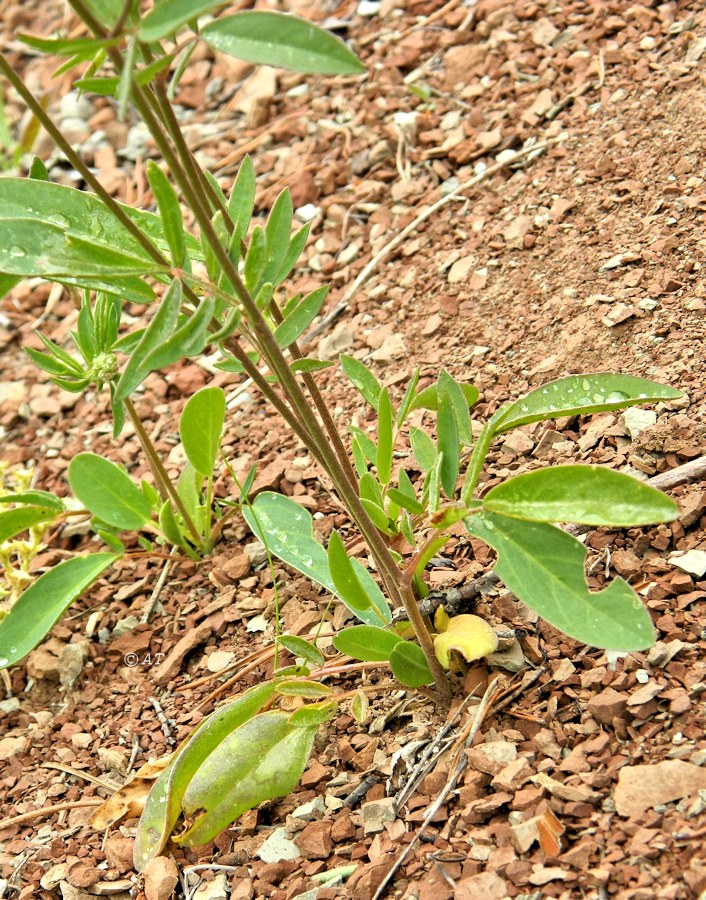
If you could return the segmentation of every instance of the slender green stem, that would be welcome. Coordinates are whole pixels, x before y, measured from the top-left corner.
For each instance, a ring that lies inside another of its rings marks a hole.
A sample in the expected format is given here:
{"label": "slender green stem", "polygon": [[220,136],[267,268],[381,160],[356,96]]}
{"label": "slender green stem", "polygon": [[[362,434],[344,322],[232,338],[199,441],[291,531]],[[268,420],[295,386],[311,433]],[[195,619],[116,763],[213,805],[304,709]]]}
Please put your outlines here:
{"label": "slender green stem", "polygon": [[154,477],[163,500],[169,499],[180,513],[188,530],[197,546],[201,546],[202,539],[193,521],[187,511],[159,456],[136,411],[133,402],[129,398],[124,401],[126,409],[129,415]]}
{"label": "slender green stem", "polygon": [[478,483],[489,448],[495,435],[497,422],[505,412],[505,409],[500,408],[483,427],[472,452],[461,493],[461,499],[464,505],[469,506],[473,497],[473,494]]}

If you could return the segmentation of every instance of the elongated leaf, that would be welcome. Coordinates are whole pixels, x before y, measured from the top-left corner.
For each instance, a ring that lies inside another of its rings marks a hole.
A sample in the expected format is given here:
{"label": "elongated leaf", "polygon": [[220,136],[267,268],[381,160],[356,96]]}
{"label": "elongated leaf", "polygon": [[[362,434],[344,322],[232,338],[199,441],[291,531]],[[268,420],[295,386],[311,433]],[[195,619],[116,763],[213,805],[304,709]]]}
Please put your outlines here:
{"label": "elongated leaf", "polygon": [[634,526],[670,521],[678,518],[680,511],[678,505],[666,495],[628,475],[601,466],[587,465],[563,465],[518,475],[491,489],[484,498],[483,506],[486,510],[517,518],[543,522],[574,522],[591,525]]}
{"label": "elongated leaf", "polygon": [[372,473],[366,471],[359,481],[359,494],[362,499],[367,499],[382,508],[384,503],[381,485]]}
{"label": "elongated leaf", "polygon": [[64,38],[47,39],[20,33],[16,37],[23,43],[46,54],[57,56],[71,56],[75,54],[84,53],[92,54],[99,50],[113,46],[119,42],[120,38],[101,39],[81,38],[70,39]]}
{"label": "elongated leaf", "polygon": [[290,365],[290,368],[293,373],[302,372],[314,372],[325,368],[329,368],[333,363],[332,361],[324,360],[320,360],[313,358],[302,358],[293,361]]}
{"label": "elongated leaf", "polygon": [[399,681],[406,686],[414,688],[432,684],[434,679],[423,651],[420,646],[409,641],[401,641],[393,648],[390,658],[390,664],[393,675]]}
{"label": "elongated leaf", "polygon": [[437,439],[439,454],[442,459],[440,470],[440,476],[441,484],[446,495],[450,499],[454,497],[460,462],[459,447],[459,439],[455,412],[453,403],[448,393],[444,390],[440,392],[439,406],[437,416]]}
{"label": "elongated leaf", "polygon": [[341,365],[345,373],[356,388],[363,397],[373,408],[377,412],[379,408],[379,400],[382,389],[382,385],[368,368],[358,360],[348,355],[342,354],[340,358]]}
{"label": "elongated leaf", "polygon": [[[0,181],[0,221],[7,219],[37,219],[57,226],[67,233],[108,248],[124,251],[132,257],[150,259],[143,247],[103,203],[96,195],[66,186],[28,178],[2,177]],[[169,248],[164,234],[160,217],[152,213],[119,204],[124,213],[163,251]],[[198,241],[192,236],[187,236],[187,242],[190,254],[195,258],[201,258]],[[10,245],[16,245],[18,241],[12,241]]]}
{"label": "elongated leaf", "polygon": [[276,682],[276,692],[285,695],[302,697],[315,700],[319,700],[325,697],[331,697],[333,693],[332,689],[326,685],[312,680],[298,679],[300,680],[288,680]]}
{"label": "elongated leaf", "polygon": [[184,846],[202,845],[212,839],[245,811],[264,801],[287,795],[294,789],[302,774],[311,750],[318,725],[306,726],[296,724],[291,716],[285,712],[274,711],[263,713],[250,719],[225,738],[207,758],[190,781],[183,799],[184,812],[193,822],[190,828],[174,840]]}
{"label": "elongated leaf", "polygon": [[225,419],[226,403],[224,391],[217,387],[205,387],[194,394],[186,404],[180,418],[179,431],[186,456],[196,471],[206,477],[212,473],[218,453]]}
{"label": "elongated leaf", "polygon": [[328,284],[315,290],[302,299],[292,312],[288,314],[275,330],[274,335],[280,347],[286,347],[295,342],[304,332],[318,314],[324,302],[329,289]]}
{"label": "elongated leaf", "polygon": [[170,248],[173,262],[175,266],[180,267],[184,266],[186,259],[186,244],[183,220],[180,204],[173,186],[164,172],[153,160],[148,160],[146,171],[148,180],[158,206],[165,236]]}
{"label": "elongated leaf", "polygon": [[[410,408],[411,410],[422,408],[434,411],[438,409],[438,384],[432,384],[415,395]],[[477,388],[471,384],[465,383],[457,384],[460,388],[463,395],[469,408],[473,407],[479,398],[479,392]]]}
{"label": "elongated leaf", "polygon": [[[159,526],[166,540],[176,547],[185,548],[186,544],[185,538],[180,528],[171,505],[170,500],[166,500],[161,506],[159,513]],[[143,485],[143,493],[146,493],[145,488]]]}
{"label": "elongated leaf", "polygon": [[386,630],[365,625],[347,627],[332,639],[336,650],[355,659],[366,661],[385,661],[389,660],[393,650],[403,639],[393,632]]}
{"label": "elongated leaf", "polygon": [[319,649],[313,644],[302,638],[297,636],[284,634],[278,637],[278,643],[284,647],[295,656],[301,657],[305,662],[311,666],[322,666],[325,660],[323,655]]}
{"label": "elongated leaf", "polygon": [[256,225],[253,229],[244,263],[243,274],[246,287],[251,294],[257,294],[264,281],[263,276],[267,262],[267,242],[265,232],[262,226]]}
{"label": "elongated leaf", "polygon": [[65,504],[62,499],[47,491],[39,490],[28,490],[12,494],[8,494],[0,496],[0,504],[7,503],[25,504],[42,507],[46,509],[53,509],[61,513],[65,508]]}
{"label": "elongated leaf", "polygon": [[256,186],[253,164],[250,156],[245,156],[242,161],[232,189],[227,208],[228,213],[233,222],[240,226],[240,234],[243,238],[247,232],[253,212]]}
{"label": "elongated leaf", "polygon": [[[346,603],[336,587],[332,578],[325,548],[314,538],[313,521],[310,513],[294,501],[280,494],[272,492],[262,492],[253,500],[252,509],[244,508],[243,515],[254,534],[269,547],[271,553],[315,582]],[[368,609],[351,609],[360,619],[370,625],[379,626],[389,623],[391,616],[387,602],[372,576],[359,561],[354,559],[352,563],[356,573],[372,603]]]}
{"label": "elongated leaf", "polygon": [[208,329],[215,309],[215,298],[210,295],[201,300],[198,307],[170,337],[145,356],[143,364],[153,370],[165,367],[174,363],[185,357],[199,355],[203,350],[209,337]]}
{"label": "elongated leaf", "polygon": [[476,401],[478,397],[478,391],[471,385],[461,385],[445,370],[441,371],[438,382],[438,388],[440,395],[447,395],[453,408],[458,436],[458,443],[463,446],[468,446],[472,443],[471,422],[469,409]]}
{"label": "elongated leaf", "polygon": [[48,633],[71,603],[75,600],[114,562],[120,558],[120,554],[104,553],[92,553],[84,557],[74,557],[61,562],[42,575],[24,591],[8,613],[0,622],[0,669],[15,664],[27,655]]}
{"label": "elongated leaf", "polygon": [[419,369],[416,369],[407,387],[397,415],[396,422],[398,428],[400,429],[411,409],[420,375]]}
{"label": "elongated leaf", "polygon": [[92,453],[82,453],[73,458],[68,468],[68,477],[73,492],[87,510],[104,522],[121,530],[136,530],[151,519],[151,509],[148,501],[129,477],[123,468],[110,461]]}
{"label": "elongated leaf", "polygon": [[261,710],[274,697],[274,683],[265,683],[252,688],[232,702],[217,710],[199,724],[194,732],[179,748],[167,767],[154,784],[147,798],[138,828],[134,846],[134,861],[137,871],[142,871],[149,861],[160,854],[169,837],[180,814],[182,801],[187,788],[197,770],[226,737]]}
{"label": "elongated leaf", "polygon": [[422,471],[428,473],[433,467],[437,460],[438,453],[433,441],[425,432],[418,428],[412,426],[409,435],[412,451]]}
{"label": "elongated leaf", "polygon": [[372,501],[365,498],[361,498],[361,503],[368,514],[373,523],[377,528],[385,533],[389,534],[394,533],[391,531],[389,518],[383,507]]}
{"label": "elongated leaf", "polygon": [[126,366],[116,386],[114,397],[117,402],[123,400],[136,389],[152,369],[146,362],[147,357],[155,350],[160,348],[171,337],[176,327],[182,300],[182,282],[175,279],[168,289],[155,314],[133,350]]}
{"label": "elongated leaf", "polygon": [[493,547],[499,553],[495,571],[513,593],[527,605],[557,628],[575,639],[600,648],[626,652],[646,649],[654,643],[655,633],[649,613],[628,584],[618,577],[601,591],[589,591],[584,572],[586,549],[579,541],[556,527],[545,523],[527,522],[493,513],[480,513],[467,518],[465,524],[467,530]]}
{"label": "elongated leaf", "polygon": [[283,259],[279,270],[273,280],[276,285],[281,284],[290,274],[305,247],[310,229],[310,222],[301,227],[290,240],[288,250]]}
{"label": "elongated leaf", "polygon": [[359,74],[365,71],[363,65],[342,41],[305,20],[283,13],[251,11],[244,11],[212,22],[201,30],[201,36],[210,46],[227,54],[253,63],[274,66],[312,74]]}
{"label": "elongated leaf", "polygon": [[171,34],[190,21],[215,10],[221,6],[225,5],[225,0],[163,0],[143,18],[137,33],[139,40],[145,43],[151,43],[159,40]]}
{"label": "elongated leaf", "polygon": [[55,276],[79,276],[83,277],[157,273],[161,269],[157,264],[140,256],[135,256],[108,246],[73,236],[59,225],[33,218],[2,218],[0,222],[0,272],[13,275],[50,277]]}
{"label": "elongated leaf", "polygon": [[378,445],[376,463],[380,482],[384,487],[390,482],[393,453],[393,420],[394,414],[388,390],[386,388],[381,391],[379,398],[378,417]]}
{"label": "elongated leaf", "polygon": [[35,525],[54,519],[58,513],[55,509],[32,506],[25,506],[12,509],[0,511],[0,544],[13,538]]}
{"label": "elongated leaf", "polygon": [[602,373],[590,375],[573,375],[558,379],[532,391],[508,406],[499,420],[494,433],[499,434],[522,425],[545,419],[577,414],[585,414],[625,408],[632,405],[667,399],[678,399],[683,393],[670,387],[645,379],[614,373]]}
{"label": "elongated leaf", "polygon": [[424,507],[416,498],[412,498],[407,494],[393,487],[388,488],[388,498],[402,508],[415,515],[421,515],[424,511]]}
{"label": "elongated leaf", "polygon": [[338,532],[334,530],[331,534],[328,547],[328,560],[331,577],[339,595],[343,598],[346,604],[356,612],[365,610],[371,606],[371,600],[356,573],[351,560],[346,552],[344,543]]}
{"label": "elongated leaf", "polygon": [[267,254],[267,260],[264,272],[264,281],[270,281],[274,284],[288,254],[289,248],[293,213],[293,209],[290,192],[286,188],[278,196],[272,208],[265,227]]}

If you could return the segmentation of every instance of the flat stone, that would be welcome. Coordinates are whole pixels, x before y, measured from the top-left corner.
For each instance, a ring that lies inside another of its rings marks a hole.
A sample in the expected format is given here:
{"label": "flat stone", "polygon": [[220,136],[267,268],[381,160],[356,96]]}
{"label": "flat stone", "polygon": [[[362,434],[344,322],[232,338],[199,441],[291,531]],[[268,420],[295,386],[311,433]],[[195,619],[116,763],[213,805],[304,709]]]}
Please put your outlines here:
{"label": "flat stone", "polygon": [[363,826],[365,835],[383,831],[385,823],[394,821],[397,815],[396,804],[394,798],[390,797],[367,802],[362,805],[361,810],[363,818]]}
{"label": "flat stone", "polygon": [[619,815],[627,817],[640,815],[649,809],[688,796],[695,795],[701,790],[706,789],[706,769],[682,760],[667,760],[651,765],[625,766],[619,770],[618,779],[614,794],[615,807]]}
{"label": "flat stone", "polygon": [[308,859],[327,859],[333,848],[333,841],[331,835],[331,822],[326,820],[320,820],[308,824],[299,834],[296,839],[296,843],[302,855]]}
{"label": "flat stone", "polygon": [[653,410],[645,410],[637,408],[630,408],[621,415],[621,423],[627,434],[633,439],[638,436],[641,432],[655,424],[657,420],[657,413]]}
{"label": "flat stone", "polygon": [[588,707],[591,714],[600,722],[607,725],[611,724],[615,717],[623,717],[627,708],[628,695],[609,687],[604,690],[589,700]]}
{"label": "flat stone", "polygon": [[491,741],[474,747],[467,751],[468,762],[472,769],[492,775],[496,775],[510,763],[517,759],[517,748],[515,744],[507,741]]}
{"label": "flat stone", "polygon": [[255,854],[264,862],[269,863],[274,863],[282,860],[297,859],[302,855],[296,843],[289,838],[285,827],[281,827],[274,830],[268,837]]}
{"label": "flat stone", "polygon": [[178,866],[172,857],[158,856],[150,861],[145,868],[143,873],[144,879],[144,888],[147,900],[169,900],[179,880]]}

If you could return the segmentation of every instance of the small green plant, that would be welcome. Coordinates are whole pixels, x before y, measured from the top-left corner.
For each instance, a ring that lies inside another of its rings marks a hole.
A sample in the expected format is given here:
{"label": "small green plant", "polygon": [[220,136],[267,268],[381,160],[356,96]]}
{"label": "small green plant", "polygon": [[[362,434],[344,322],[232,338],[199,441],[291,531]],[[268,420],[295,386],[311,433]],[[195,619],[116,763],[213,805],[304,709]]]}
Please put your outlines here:
{"label": "small green plant", "polygon": [[[618,374],[571,376],[543,386],[495,412],[474,440],[470,413],[479,392],[442,371],[435,385],[419,391],[416,372],[396,410],[392,395],[358,359],[343,357],[340,365],[377,417],[377,438],[351,428],[350,454],[317,384],[316,374],[331,363],[304,356],[298,343],[326,302],[325,286],[305,295],[286,284],[307,241],[309,227],[294,229],[292,201],[286,189],[277,198],[264,225],[252,222],[256,187],[252,163],[246,158],[229,190],[196,163],[170,103],[197,41],[242,59],[313,73],[359,75],[366,70],[343,42],[309,23],[280,13],[249,11],[214,18],[201,28],[199,17],[219,11],[223,1],[161,0],[142,16],[139,0],[70,0],[88,34],[70,39],[20,36],[32,49],[66,58],[58,73],[81,67],[75,87],[113,98],[122,116],[130,105],[142,118],[158,151],[146,168],[156,213],[121,205],[107,193],[2,54],[0,70],[91,190],[86,192],[50,183],[44,163],[34,159],[27,178],[0,178],[0,291],[7,292],[24,277],[41,277],[64,285],[79,305],[75,355],[43,337],[45,352],[27,351],[56,383],[69,390],[108,390],[116,439],[130,418],[155,481],[136,486],[123,469],[90,452],[79,454],[69,465],[69,483],[111,551],[72,558],[47,571],[24,591],[0,625],[0,669],[21,660],[76,598],[125,551],[119,533],[138,530],[144,549],[163,541],[190,557],[210,553],[226,519],[238,508],[269,551],[338,597],[362,623],[344,630],[333,640],[338,650],[359,659],[385,663],[400,682],[442,702],[451,699],[453,657],[480,658],[495,648],[494,630],[475,615],[426,622],[417,603],[427,592],[423,571],[457,526],[495,549],[497,573],[518,597],[567,634],[600,647],[631,651],[649,646],[654,634],[648,613],[627,584],[617,578],[602,591],[590,592],[584,574],[585,549],[554,523],[623,526],[669,521],[679,513],[672,500],[622,474],[591,466],[562,466],[518,475],[484,493],[478,488],[489,447],[497,436],[528,423],[680,397],[678,390]],[[316,729],[347,694],[335,694],[314,676],[326,663],[316,644],[278,633],[275,650],[293,653],[296,661],[206,718],[179,750],[149,795],[136,840],[135,863],[139,870],[163,848],[182,814],[187,827],[175,840],[186,845],[206,842],[248,807],[291,791],[305,765]],[[214,500],[213,475],[226,422],[223,393],[209,386],[189,399],[179,424],[187,464],[176,485],[171,483],[131,400],[148,375],[207,349],[220,352],[219,369],[247,375],[325,472],[355,528],[367,544],[375,573],[348,553],[342,533],[332,531],[324,548],[315,538],[310,514],[290,499],[266,492],[247,505],[248,484],[239,487],[240,501],[228,509]],[[6,527],[6,539],[69,511],[59,499],[36,491],[18,502],[19,519]],[[125,304],[146,304],[154,310],[145,328],[125,333]],[[434,413],[434,435],[408,421],[417,408]],[[185,231],[182,206],[193,213],[194,232]],[[409,466],[396,467],[395,449],[408,453]],[[403,608],[407,623],[392,626],[394,610]]]}

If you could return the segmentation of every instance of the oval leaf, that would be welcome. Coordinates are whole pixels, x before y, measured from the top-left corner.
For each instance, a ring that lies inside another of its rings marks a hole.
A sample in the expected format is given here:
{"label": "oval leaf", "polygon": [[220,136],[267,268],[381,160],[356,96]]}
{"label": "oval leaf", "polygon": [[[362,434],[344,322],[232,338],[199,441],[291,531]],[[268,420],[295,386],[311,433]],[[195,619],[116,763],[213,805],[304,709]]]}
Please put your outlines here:
{"label": "oval leaf", "polygon": [[122,468],[110,461],[92,453],[80,453],[69,463],[68,476],[72,491],[88,510],[104,522],[120,530],[136,530],[151,519],[151,509],[148,501]]}
{"label": "oval leaf", "polygon": [[197,770],[226,737],[261,710],[274,695],[274,684],[266,683],[250,689],[232,702],[221,708],[202,721],[176,752],[175,756],[154,784],[147,798],[138,828],[133,851],[135,867],[139,872],[163,849],[181,812],[181,803],[187,788]]}
{"label": "oval leaf", "polygon": [[366,70],[349,48],[336,37],[307,21],[284,13],[252,11],[245,11],[213,21],[201,30],[201,38],[213,48],[249,62],[290,69],[311,74],[360,74]]}
{"label": "oval leaf", "polygon": [[357,576],[339,533],[335,529],[331,534],[328,547],[328,560],[331,577],[339,595],[343,598],[348,606],[357,611],[366,609],[371,605],[371,601]]}
{"label": "oval leaf", "polygon": [[293,655],[301,658],[307,663],[312,666],[320,666],[324,664],[325,659],[318,647],[306,640],[297,636],[285,634],[278,637],[278,643],[289,651]]}
{"label": "oval leaf", "polygon": [[0,511],[0,545],[35,525],[54,519],[57,515],[57,511],[53,509],[29,506]]}
{"label": "oval leaf", "polygon": [[211,475],[219,450],[226,412],[225,392],[220,387],[206,387],[194,393],[185,406],[179,421],[179,431],[186,456],[196,471],[206,477]]}
{"label": "oval leaf", "polygon": [[287,713],[274,711],[261,714],[249,720],[226,737],[202,764],[188,785],[183,801],[184,812],[194,822],[187,831],[175,839],[176,843],[187,846],[202,845],[216,836],[245,811],[264,801],[287,795],[293,790],[300,778],[310,754],[317,727],[295,724]]}
{"label": "oval leaf", "polygon": [[182,0],[164,0],[153,8],[143,19],[137,33],[138,39],[143,42],[150,43],[157,41],[174,32],[183,25],[224,5],[227,0]]}
{"label": "oval leaf", "polygon": [[364,661],[388,661],[394,649],[403,639],[393,632],[365,625],[347,627],[332,639],[336,650],[353,658]]}
{"label": "oval leaf", "polygon": [[[243,508],[243,515],[252,531],[269,549],[272,554],[308,577],[348,605],[337,589],[332,578],[326,551],[314,536],[312,515],[299,504],[283,495],[272,492],[261,492],[254,500],[251,508]],[[372,576],[358,560],[352,560],[356,574],[364,586],[372,605],[365,609],[350,609],[363,621],[370,625],[379,626],[389,623],[391,614],[384,596]]]}
{"label": "oval leaf", "polygon": [[392,673],[403,685],[414,688],[432,684],[434,679],[423,651],[420,646],[409,641],[401,641],[394,648],[390,657],[390,662]]}
{"label": "oval leaf", "polygon": [[671,521],[679,517],[680,511],[678,505],[666,495],[628,475],[601,466],[587,465],[563,465],[518,475],[491,489],[482,501],[485,510],[517,518],[543,522],[574,522],[583,524],[627,527]]}
{"label": "oval leaf", "polygon": [[310,680],[289,680],[276,683],[277,692],[284,695],[297,696],[317,700],[322,698],[331,696],[333,693],[332,689],[326,685]]}
{"label": "oval leaf", "polygon": [[495,571],[509,589],[528,606],[557,628],[575,639],[599,648],[627,652],[647,649],[654,643],[655,633],[649,613],[638,597],[624,580],[616,578],[601,591],[589,591],[584,570],[587,552],[583,544],[557,527],[544,523],[528,522],[491,513],[481,513],[467,518],[464,523],[469,533],[482,539],[498,552]]}
{"label": "oval leaf", "polygon": [[629,406],[658,400],[675,399],[683,396],[681,392],[655,382],[631,376],[614,373],[601,373],[590,375],[573,375],[558,379],[532,391],[507,407],[499,418],[495,428],[495,434],[499,434],[522,425],[541,420],[577,414],[585,414],[625,408]]}
{"label": "oval leaf", "polygon": [[0,622],[0,669],[16,663],[28,654],[47,634],[65,611],[120,555],[104,552],[64,560],[38,578],[22,593],[9,612]]}

